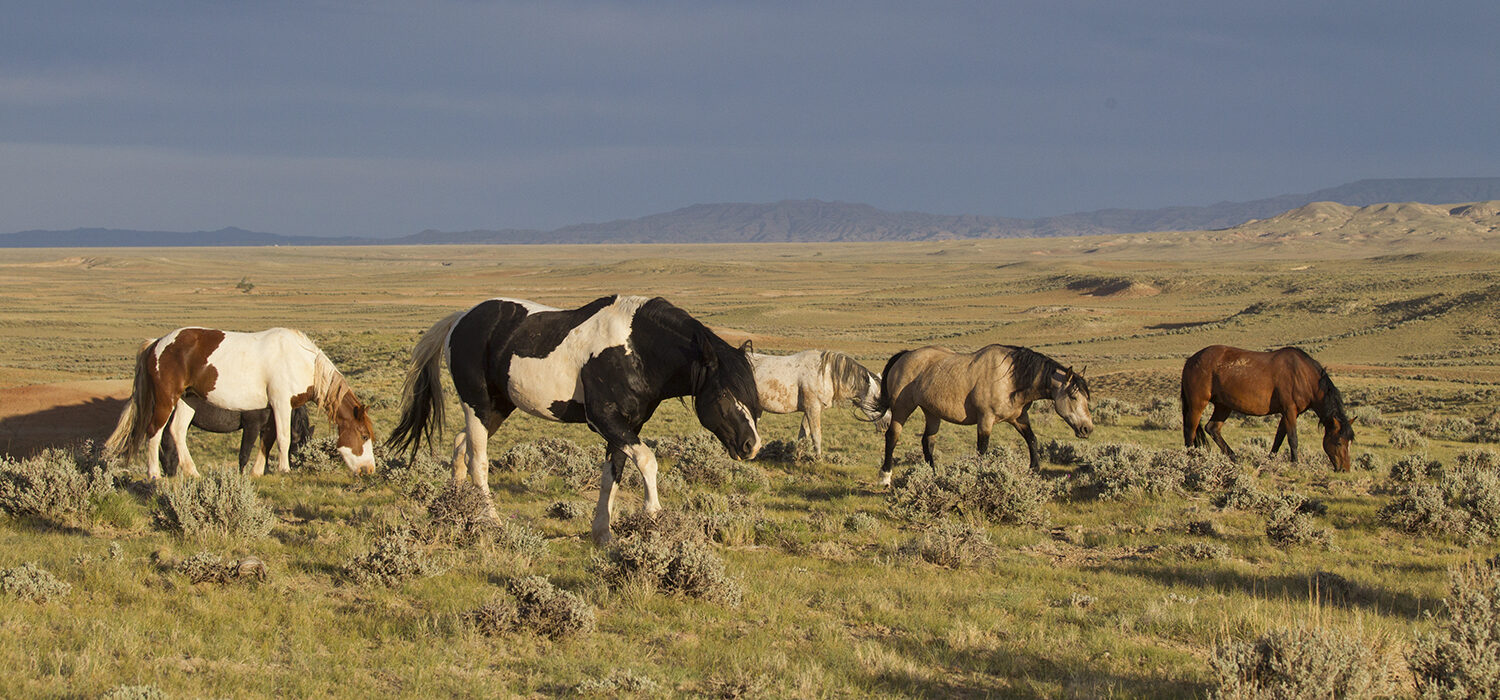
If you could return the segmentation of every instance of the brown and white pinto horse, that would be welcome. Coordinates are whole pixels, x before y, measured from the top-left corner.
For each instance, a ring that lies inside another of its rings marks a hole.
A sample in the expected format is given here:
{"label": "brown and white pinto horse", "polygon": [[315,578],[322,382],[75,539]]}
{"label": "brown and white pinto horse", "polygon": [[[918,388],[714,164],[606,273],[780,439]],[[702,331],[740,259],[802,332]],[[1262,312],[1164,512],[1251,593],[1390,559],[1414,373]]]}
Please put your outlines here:
{"label": "brown and white pinto horse", "polygon": [[149,478],[161,477],[159,452],[162,431],[171,416],[171,434],[177,449],[179,474],[199,475],[186,446],[186,433],[197,409],[206,405],[238,412],[271,408],[279,453],[278,472],[290,472],[289,452],[292,409],[315,400],[336,427],[338,451],[352,471],[374,473],[373,428],[366,409],[325,354],[301,332],[280,327],[250,334],[191,327],[181,328],[143,346],[138,354],[132,396],[106,446],[107,454],[129,458],[146,446]]}
{"label": "brown and white pinto horse", "polygon": [[[1301,349],[1286,347],[1270,352],[1251,351],[1223,345],[1211,345],[1197,352],[1186,361],[1182,373],[1181,393],[1184,441],[1188,447],[1205,445],[1209,436],[1229,457],[1235,455],[1221,435],[1222,425],[1232,412],[1258,416],[1280,414],[1281,418],[1271,451],[1274,456],[1285,439],[1289,444],[1293,463],[1298,461],[1297,416],[1309,408],[1319,416],[1325,431],[1323,448],[1333,466],[1340,471],[1349,471],[1351,464],[1348,448],[1354,437],[1351,419],[1346,413],[1341,395],[1322,366]],[[1204,410],[1211,402],[1214,408],[1206,427],[1198,425]]]}

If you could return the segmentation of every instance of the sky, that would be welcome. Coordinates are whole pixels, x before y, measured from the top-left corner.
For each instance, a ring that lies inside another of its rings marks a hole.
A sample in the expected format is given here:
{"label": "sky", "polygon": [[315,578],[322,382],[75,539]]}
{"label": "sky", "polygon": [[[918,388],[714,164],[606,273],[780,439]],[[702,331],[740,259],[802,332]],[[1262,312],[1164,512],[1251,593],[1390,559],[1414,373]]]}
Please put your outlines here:
{"label": "sky", "polygon": [[1053,1],[664,2],[299,1],[213,2],[6,0],[0,20],[0,232],[88,227],[191,231],[231,226],[286,235],[397,236],[423,231],[555,227],[643,216],[701,203],[812,199],[864,203],[888,210],[1030,218],[1113,207],[1144,208],[1247,200],[1381,177],[1500,176],[1500,2],[1272,1],[1251,2]]}

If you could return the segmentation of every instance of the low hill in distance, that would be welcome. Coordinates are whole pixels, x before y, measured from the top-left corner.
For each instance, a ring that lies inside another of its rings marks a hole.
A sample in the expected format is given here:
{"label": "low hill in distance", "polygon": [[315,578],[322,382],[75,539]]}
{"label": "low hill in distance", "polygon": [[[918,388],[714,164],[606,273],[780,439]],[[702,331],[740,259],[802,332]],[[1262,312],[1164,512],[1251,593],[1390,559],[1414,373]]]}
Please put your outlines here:
{"label": "low hill in distance", "polygon": [[[701,204],[641,218],[575,225],[548,231],[520,229],[480,230],[457,232],[428,231],[392,239],[289,236],[231,228],[191,233],[89,229],[66,231],[28,231],[0,236],[0,247],[110,247],[177,246],[527,244],[829,242],[896,241],[1077,236],[1151,232],[1216,230],[1254,224],[1291,229],[1314,222],[1338,222],[1341,228],[1395,224],[1400,217],[1441,220],[1456,202],[1475,202],[1479,208],[1464,216],[1479,227],[1486,206],[1500,198],[1500,178],[1370,179],[1318,191],[1244,202],[1150,210],[1111,209],[1037,219],[885,211],[865,204],[799,200],[764,203]],[[1368,208],[1390,202],[1422,203],[1385,205],[1393,210],[1358,214]],[[1345,220],[1340,206],[1357,212]]]}

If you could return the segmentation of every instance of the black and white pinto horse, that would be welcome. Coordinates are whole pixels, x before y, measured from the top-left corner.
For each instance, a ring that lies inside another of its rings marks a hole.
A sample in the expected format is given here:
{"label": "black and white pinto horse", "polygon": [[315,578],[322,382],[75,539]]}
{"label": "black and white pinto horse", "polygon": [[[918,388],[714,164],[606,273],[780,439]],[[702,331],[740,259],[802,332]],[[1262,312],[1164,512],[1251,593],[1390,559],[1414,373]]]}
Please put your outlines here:
{"label": "black and white pinto horse", "polygon": [[693,396],[697,417],[736,459],[751,459],[762,446],[757,429],[760,406],[751,369],[743,349],[734,348],[685,312],[660,298],[610,295],[573,310],[560,310],[527,301],[497,298],[453,314],[431,327],[416,344],[403,390],[402,414],[388,442],[399,450],[415,452],[423,440],[432,444],[443,423],[440,365],[445,357],[464,412],[464,425],[454,444],[454,480],[462,480],[464,472],[489,498],[487,440],[515,409],[552,421],[585,424],[605,439],[607,460],[601,470],[600,494],[593,524],[594,541],[607,543],[616,490],[628,459],[639,470],[644,480],[646,513],[660,511],[656,482],[657,462],[652,451],[642,443],[638,433],[664,399]]}
{"label": "black and white pinto horse", "polygon": [[[276,443],[276,431],[272,410],[268,408],[244,411],[224,409],[202,403],[194,412],[190,426],[212,433],[226,434],[238,431],[242,432],[238,461],[241,472],[257,476],[263,475],[271,447]],[[290,451],[295,455],[309,439],[313,432],[306,404],[292,409]],[[164,464],[176,464],[178,460],[174,440],[162,440],[160,450],[160,461]]]}
{"label": "black and white pinto horse", "polygon": [[753,368],[762,410],[772,413],[783,414],[800,411],[804,413],[797,440],[811,439],[815,454],[821,458],[823,451],[821,425],[822,411],[838,401],[847,400],[883,431],[886,426],[880,401],[882,390],[880,376],[842,352],[813,349],[783,356],[763,354],[751,351],[748,355]]}

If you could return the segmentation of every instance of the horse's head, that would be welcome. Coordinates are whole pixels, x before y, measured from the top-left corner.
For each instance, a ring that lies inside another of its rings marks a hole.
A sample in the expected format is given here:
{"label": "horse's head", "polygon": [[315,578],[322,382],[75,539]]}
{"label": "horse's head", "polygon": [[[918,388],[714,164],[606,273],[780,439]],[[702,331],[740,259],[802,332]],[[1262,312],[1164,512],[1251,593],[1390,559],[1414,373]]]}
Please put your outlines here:
{"label": "horse's head", "polygon": [[1089,410],[1090,391],[1082,372],[1075,373],[1071,368],[1058,367],[1052,374],[1051,390],[1054,409],[1074,431],[1077,438],[1087,438],[1091,433],[1094,426]]}
{"label": "horse's head", "polygon": [[337,450],[352,472],[373,474],[375,470],[375,460],[373,452],[374,429],[366,408],[351,391],[343,395],[332,415],[337,433]]}
{"label": "horse's head", "polygon": [[757,423],[761,410],[753,372],[746,353],[749,342],[737,350],[706,330],[695,335],[694,344],[698,355],[693,364],[692,391],[695,401],[695,410],[700,423],[719,439],[731,456],[737,459],[751,459],[757,454],[761,446]]}
{"label": "horse's head", "polygon": [[1349,453],[1349,446],[1354,438],[1354,432],[1352,427],[1353,419],[1345,415],[1339,415],[1324,422],[1325,434],[1323,440],[1323,448],[1335,470],[1347,472],[1351,470],[1351,459]]}

